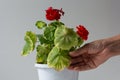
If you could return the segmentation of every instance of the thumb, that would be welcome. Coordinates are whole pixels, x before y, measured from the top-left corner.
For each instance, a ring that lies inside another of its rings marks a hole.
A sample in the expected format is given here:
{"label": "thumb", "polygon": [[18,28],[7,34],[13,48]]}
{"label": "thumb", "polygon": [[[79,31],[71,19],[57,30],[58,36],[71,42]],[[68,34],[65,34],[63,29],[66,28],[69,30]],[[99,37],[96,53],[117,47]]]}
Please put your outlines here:
{"label": "thumb", "polygon": [[76,57],[81,55],[85,53],[87,53],[88,49],[84,46],[76,50],[69,53],[70,56],[72,57]]}

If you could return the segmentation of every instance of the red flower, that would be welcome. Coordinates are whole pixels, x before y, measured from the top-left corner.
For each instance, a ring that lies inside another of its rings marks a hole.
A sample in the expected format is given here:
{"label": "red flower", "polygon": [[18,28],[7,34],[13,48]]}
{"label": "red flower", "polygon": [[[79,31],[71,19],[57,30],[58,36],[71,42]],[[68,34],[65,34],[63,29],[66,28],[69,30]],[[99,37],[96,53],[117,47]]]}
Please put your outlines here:
{"label": "red flower", "polygon": [[76,27],[77,29],[77,33],[83,40],[87,40],[88,38],[89,31],[88,33],[88,30],[82,25],[80,25]]}
{"label": "red flower", "polygon": [[46,19],[49,20],[59,20],[62,14],[63,15],[64,15],[64,11],[63,13],[62,8],[60,10],[58,9],[54,9],[51,7],[49,7],[46,11]]}

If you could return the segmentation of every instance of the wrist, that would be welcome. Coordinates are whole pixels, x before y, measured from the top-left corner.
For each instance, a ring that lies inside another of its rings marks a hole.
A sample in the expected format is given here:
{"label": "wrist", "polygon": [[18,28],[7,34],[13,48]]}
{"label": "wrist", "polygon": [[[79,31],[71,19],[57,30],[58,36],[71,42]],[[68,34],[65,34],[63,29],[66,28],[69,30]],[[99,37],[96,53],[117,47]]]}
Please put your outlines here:
{"label": "wrist", "polygon": [[108,55],[108,56],[112,57],[115,56],[120,55],[120,35],[119,35],[109,38],[104,39],[105,50]]}
{"label": "wrist", "polygon": [[102,43],[104,47],[104,48],[103,52],[106,57],[106,58],[110,58],[110,57],[114,56],[110,51],[108,47],[110,45],[111,41],[107,39],[102,39]]}

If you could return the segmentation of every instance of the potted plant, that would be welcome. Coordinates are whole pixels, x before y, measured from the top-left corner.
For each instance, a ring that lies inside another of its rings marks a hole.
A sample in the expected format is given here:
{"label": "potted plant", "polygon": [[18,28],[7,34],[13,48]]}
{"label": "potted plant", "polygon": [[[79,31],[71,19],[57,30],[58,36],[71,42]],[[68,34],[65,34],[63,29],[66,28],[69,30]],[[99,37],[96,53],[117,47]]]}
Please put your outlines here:
{"label": "potted plant", "polygon": [[47,24],[46,22],[42,21],[41,20],[36,22],[35,24],[40,31],[42,31],[42,33],[39,33],[37,34],[31,31],[27,31],[25,35],[24,39],[26,42],[26,43],[23,48],[22,53],[21,51],[22,56],[26,56],[30,54],[35,48],[36,50],[36,62],[35,66],[38,68],[38,72],[40,77],[38,78],[41,80],[78,80],[78,72],[68,70],[67,68],[70,64],[70,59],[69,52],[75,50],[80,47],[84,40],[87,40],[89,32],[87,31],[85,27],[81,25],[77,26],[77,31],[73,31],[75,30],[72,28],[67,27],[64,23],[60,21],[61,16],[65,15],[62,9],[55,9],[51,7],[50,7],[46,10],[46,19],[50,21],[52,21],[51,22]]}

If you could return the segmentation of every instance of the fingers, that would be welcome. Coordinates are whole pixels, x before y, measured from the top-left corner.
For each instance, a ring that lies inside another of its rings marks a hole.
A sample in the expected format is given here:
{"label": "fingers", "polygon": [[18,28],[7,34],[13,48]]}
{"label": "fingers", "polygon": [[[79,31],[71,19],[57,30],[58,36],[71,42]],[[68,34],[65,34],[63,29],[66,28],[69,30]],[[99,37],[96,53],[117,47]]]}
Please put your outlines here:
{"label": "fingers", "polygon": [[90,60],[90,56],[92,56],[88,54],[84,54],[76,57],[72,57],[71,60],[71,64],[75,64],[81,62],[85,62],[86,63]]}
{"label": "fingers", "polygon": [[90,66],[84,63],[77,63],[79,64],[74,64],[74,67],[73,65],[68,68],[68,69],[78,71],[83,71],[90,70],[92,68]]}
{"label": "fingers", "polygon": [[94,69],[98,67],[93,64],[94,63],[90,64],[92,63],[87,64],[83,62],[79,62],[81,63],[77,63],[69,66],[68,69],[78,71],[84,71]]}
{"label": "fingers", "polygon": [[75,57],[71,59],[71,64],[75,64],[83,61],[82,56],[78,56],[80,57]]}
{"label": "fingers", "polygon": [[87,53],[88,49],[84,46],[74,51],[69,53],[69,54],[71,57],[75,57],[81,55],[85,53]]}
{"label": "fingers", "polygon": [[83,71],[97,68],[97,66],[95,62],[93,61],[92,57],[91,57],[87,55],[80,55],[82,56],[72,58],[71,60],[71,64],[68,69],[73,70],[79,71]]}

